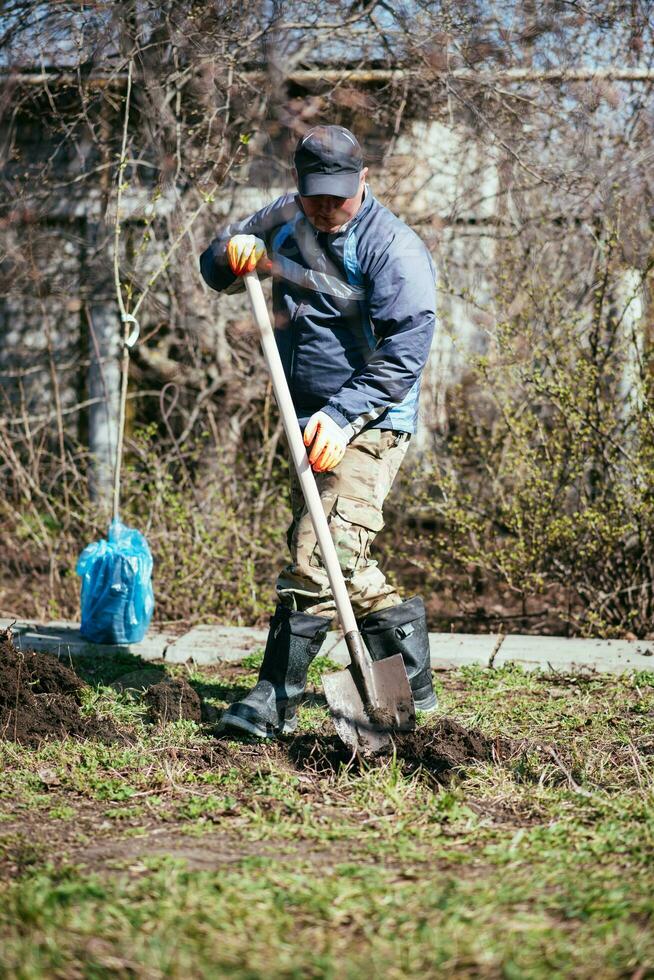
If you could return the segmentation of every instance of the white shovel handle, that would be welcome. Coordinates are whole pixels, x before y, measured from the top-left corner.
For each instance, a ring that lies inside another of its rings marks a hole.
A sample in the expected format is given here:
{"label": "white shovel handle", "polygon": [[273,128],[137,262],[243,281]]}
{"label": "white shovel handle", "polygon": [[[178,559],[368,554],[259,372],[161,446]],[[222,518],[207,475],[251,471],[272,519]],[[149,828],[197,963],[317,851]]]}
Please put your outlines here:
{"label": "white shovel handle", "polygon": [[243,276],[255,319],[260,332],[264,357],[271,376],[274,393],[279,408],[294,464],[311,519],[334,598],[343,631],[346,635],[358,629],[356,621],[312,469],[307,454],[276,342],[262,288],[256,271]]}

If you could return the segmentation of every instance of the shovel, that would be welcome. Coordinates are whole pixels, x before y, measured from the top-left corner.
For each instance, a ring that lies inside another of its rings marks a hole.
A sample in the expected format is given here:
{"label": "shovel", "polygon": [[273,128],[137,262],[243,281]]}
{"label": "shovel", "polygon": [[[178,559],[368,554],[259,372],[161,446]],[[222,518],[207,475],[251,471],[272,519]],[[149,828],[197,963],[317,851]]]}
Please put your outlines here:
{"label": "shovel", "polygon": [[412,694],[403,660],[400,654],[373,662],[359,632],[323,507],[308,457],[279,354],[262,288],[256,272],[247,272],[243,277],[260,335],[265,360],[269,371],[295,468],[299,479],[327,573],[351,661],[348,668],[340,672],[324,675],[322,679],[325,693],[338,735],[354,753],[373,754],[390,746],[393,732],[414,730],[415,726],[415,711]]}

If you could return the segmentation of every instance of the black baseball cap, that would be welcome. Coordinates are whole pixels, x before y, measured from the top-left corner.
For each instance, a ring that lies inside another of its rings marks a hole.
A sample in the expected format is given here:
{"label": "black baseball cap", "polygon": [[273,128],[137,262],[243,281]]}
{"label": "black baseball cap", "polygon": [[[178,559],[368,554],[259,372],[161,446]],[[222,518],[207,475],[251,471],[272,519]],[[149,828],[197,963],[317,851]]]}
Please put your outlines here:
{"label": "black baseball cap", "polygon": [[298,177],[298,188],[301,196],[312,196],[324,194],[345,198],[353,197],[357,191],[359,183],[359,175],[363,167],[363,157],[361,147],[352,133],[343,127],[335,125],[312,127],[298,142],[294,156],[294,162]]}

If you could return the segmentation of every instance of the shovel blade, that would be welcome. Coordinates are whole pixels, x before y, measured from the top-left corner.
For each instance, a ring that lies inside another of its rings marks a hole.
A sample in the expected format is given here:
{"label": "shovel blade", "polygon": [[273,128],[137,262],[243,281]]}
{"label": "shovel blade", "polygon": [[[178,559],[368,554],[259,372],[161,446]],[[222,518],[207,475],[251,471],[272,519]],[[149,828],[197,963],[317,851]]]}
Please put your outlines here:
{"label": "shovel blade", "polygon": [[372,669],[376,698],[373,704],[367,706],[349,668],[343,671],[322,675],[324,691],[338,735],[353,752],[357,751],[364,755],[376,753],[390,746],[393,733],[411,731],[415,728],[415,712],[412,694],[402,657],[398,654],[372,664]]}

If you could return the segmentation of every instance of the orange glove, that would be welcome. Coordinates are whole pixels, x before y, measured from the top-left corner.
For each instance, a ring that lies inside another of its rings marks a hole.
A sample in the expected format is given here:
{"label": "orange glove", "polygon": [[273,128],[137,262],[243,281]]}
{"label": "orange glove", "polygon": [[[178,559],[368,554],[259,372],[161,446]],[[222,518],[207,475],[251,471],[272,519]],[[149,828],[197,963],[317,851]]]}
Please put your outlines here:
{"label": "orange glove", "polygon": [[242,275],[248,272],[252,272],[259,266],[265,271],[269,271],[270,263],[268,259],[264,242],[256,236],[239,234],[231,238],[227,245],[227,257],[232,272],[236,275]]}
{"label": "orange glove", "polygon": [[310,417],[304,432],[304,444],[308,447],[313,443],[309,455],[309,460],[315,472],[324,472],[332,470],[339,464],[343,457],[349,441],[345,432],[329,415],[319,410]]}

